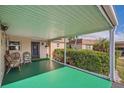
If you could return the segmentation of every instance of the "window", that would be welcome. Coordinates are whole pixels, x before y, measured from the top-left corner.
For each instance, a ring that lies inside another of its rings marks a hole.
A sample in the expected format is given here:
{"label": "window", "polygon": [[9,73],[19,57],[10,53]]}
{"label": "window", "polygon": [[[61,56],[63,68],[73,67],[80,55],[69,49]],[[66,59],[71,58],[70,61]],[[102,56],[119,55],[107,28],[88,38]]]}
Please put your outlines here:
{"label": "window", "polygon": [[92,50],[90,49],[92,49],[92,46],[90,45],[86,45],[86,49]]}
{"label": "window", "polygon": [[20,50],[20,42],[18,41],[9,41],[9,50]]}
{"label": "window", "polygon": [[57,47],[59,47],[59,43],[57,43]]}

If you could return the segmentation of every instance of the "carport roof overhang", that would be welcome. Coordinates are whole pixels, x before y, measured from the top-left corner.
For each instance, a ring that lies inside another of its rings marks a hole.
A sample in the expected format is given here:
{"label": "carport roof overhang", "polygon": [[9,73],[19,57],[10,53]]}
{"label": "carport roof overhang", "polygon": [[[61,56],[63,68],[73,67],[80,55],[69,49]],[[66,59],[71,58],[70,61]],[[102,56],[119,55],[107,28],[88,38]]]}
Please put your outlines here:
{"label": "carport roof overhang", "polygon": [[43,6],[44,5],[36,6],[32,5],[28,6],[20,5],[22,6],[11,6],[5,5],[7,6],[0,6],[0,20],[8,24],[9,28],[7,32],[8,34],[20,36],[36,38],[47,40],[50,39],[54,39],[60,37],[64,37],[78,35],[91,33],[105,30],[109,30],[111,29],[118,24],[116,16],[112,6],[103,6],[87,5],[89,6],[83,5],[74,5],[70,6],[64,5],[60,6],[54,5],[55,6],[51,5]]}

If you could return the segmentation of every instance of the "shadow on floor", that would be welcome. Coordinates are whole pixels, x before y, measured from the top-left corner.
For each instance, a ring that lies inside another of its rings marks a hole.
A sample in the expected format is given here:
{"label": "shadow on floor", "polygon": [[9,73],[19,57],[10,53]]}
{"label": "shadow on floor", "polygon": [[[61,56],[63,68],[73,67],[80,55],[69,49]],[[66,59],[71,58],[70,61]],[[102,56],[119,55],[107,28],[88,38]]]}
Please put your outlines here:
{"label": "shadow on floor", "polygon": [[5,75],[3,80],[2,85],[4,85],[15,82],[21,80],[34,76],[40,74],[44,73],[57,69],[64,67],[64,66],[54,62],[50,62],[49,60],[45,60],[43,61],[39,61],[35,62],[37,61],[31,63],[25,64],[23,64],[21,68],[21,72],[18,71],[18,68],[12,69],[9,73]]}

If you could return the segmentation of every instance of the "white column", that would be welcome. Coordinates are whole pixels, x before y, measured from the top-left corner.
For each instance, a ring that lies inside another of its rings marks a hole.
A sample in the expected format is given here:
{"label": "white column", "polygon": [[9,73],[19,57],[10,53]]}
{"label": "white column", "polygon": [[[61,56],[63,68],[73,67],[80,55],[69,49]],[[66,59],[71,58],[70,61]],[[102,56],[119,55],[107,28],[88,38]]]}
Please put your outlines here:
{"label": "white column", "polygon": [[64,38],[64,64],[66,64],[66,38]]}
{"label": "white column", "polygon": [[109,50],[110,54],[109,52],[110,60],[110,74],[109,72],[110,76],[110,80],[113,81],[115,80],[115,36],[114,38],[116,28],[115,28],[111,30],[110,33],[110,38],[109,36],[110,40],[110,52]]}

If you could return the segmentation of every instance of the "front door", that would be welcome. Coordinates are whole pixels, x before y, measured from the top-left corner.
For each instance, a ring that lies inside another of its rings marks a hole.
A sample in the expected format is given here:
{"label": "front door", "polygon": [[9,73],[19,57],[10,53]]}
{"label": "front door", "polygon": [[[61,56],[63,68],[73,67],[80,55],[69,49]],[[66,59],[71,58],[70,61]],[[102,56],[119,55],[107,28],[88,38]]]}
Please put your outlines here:
{"label": "front door", "polygon": [[40,42],[31,42],[31,46],[32,58],[40,58]]}

